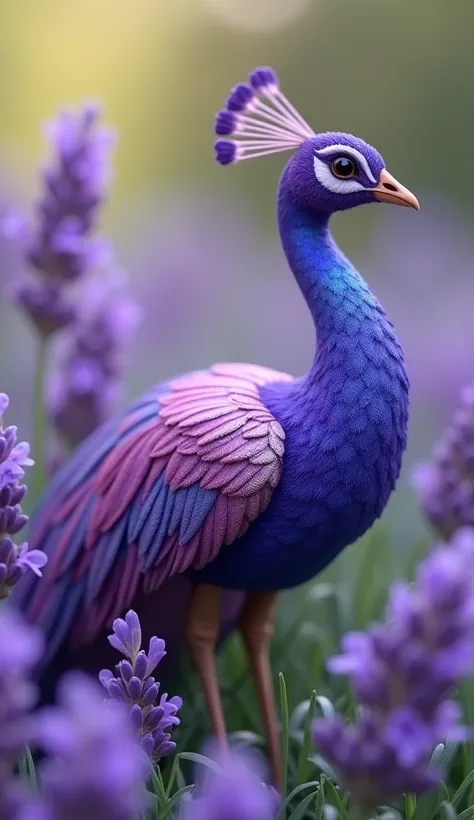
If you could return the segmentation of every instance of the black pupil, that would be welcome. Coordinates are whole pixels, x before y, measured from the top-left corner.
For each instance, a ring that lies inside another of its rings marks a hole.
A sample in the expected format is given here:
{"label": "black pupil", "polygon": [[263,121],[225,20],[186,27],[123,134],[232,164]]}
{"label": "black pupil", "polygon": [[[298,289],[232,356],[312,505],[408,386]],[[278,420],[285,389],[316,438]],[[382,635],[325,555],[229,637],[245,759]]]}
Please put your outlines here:
{"label": "black pupil", "polygon": [[353,175],[355,171],[355,166],[353,161],[344,157],[342,157],[335,160],[333,164],[334,171],[337,175],[341,177],[349,177]]}

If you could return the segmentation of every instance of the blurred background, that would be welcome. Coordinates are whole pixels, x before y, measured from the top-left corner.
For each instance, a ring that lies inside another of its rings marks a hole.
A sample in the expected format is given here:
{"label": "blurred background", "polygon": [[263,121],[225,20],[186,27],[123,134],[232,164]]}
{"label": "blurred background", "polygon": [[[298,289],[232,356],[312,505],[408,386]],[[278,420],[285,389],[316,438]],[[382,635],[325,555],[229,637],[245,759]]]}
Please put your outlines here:
{"label": "blurred background", "polygon": [[[368,280],[395,323],[406,352],[412,388],[412,412],[409,449],[400,486],[386,514],[401,547],[422,529],[408,481],[413,462],[426,455],[457,401],[460,387],[474,376],[474,211],[473,98],[474,52],[472,48],[474,4],[468,0],[225,0],[1,0],[0,59],[0,207],[28,206],[38,193],[38,168],[45,156],[41,124],[62,108],[95,99],[104,105],[106,121],[118,131],[114,181],[100,227],[113,243],[119,263],[128,271],[131,290],[145,311],[135,336],[121,402],[169,375],[222,360],[248,360],[301,374],[312,360],[314,340],[309,316],[280,250],[274,217],[276,184],[286,158],[279,155],[224,170],[213,163],[213,119],[234,84],[244,79],[254,65],[271,64],[279,73],[284,91],[316,130],[346,130],[365,138],[381,151],[391,172],[418,195],[423,207],[419,214],[385,206],[363,208],[335,217],[333,227],[338,242]],[[34,339],[27,321],[9,303],[6,292],[23,265],[11,244],[1,239],[1,389],[9,392],[22,439],[30,434]]]}

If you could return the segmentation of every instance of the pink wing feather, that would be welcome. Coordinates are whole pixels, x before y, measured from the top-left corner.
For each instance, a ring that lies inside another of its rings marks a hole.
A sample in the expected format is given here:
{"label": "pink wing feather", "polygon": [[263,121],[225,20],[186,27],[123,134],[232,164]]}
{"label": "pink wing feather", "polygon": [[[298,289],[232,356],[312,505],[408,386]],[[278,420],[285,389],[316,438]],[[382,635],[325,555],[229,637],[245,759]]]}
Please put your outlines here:
{"label": "pink wing feather", "polygon": [[[191,567],[200,569],[212,560],[224,545],[228,545],[244,534],[252,522],[267,508],[281,475],[285,433],[259,396],[259,387],[267,382],[292,381],[289,375],[261,367],[237,364],[222,364],[175,380],[163,390],[144,398],[118,423],[107,427],[107,439],[98,435],[99,452],[91,439],[85,447],[86,458],[74,455],[63,477],[52,488],[33,528],[32,545],[45,548],[50,558],[44,577],[31,594],[25,583],[17,598],[23,599],[30,618],[52,629],[65,604],[70,625],[75,620],[73,643],[90,642],[100,630],[129,605],[140,585],[146,593],[158,588],[164,580]],[[69,629],[64,618],[62,634]]]}
{"label": "pink wing feather", "polygon": [[[201,568],[215,557],[223,545],[229,544],[245,533],[249,526],[267,507],[281,474],[285,435],[283,429],[260,399],[258,387],[271,381],[291,380],[290,376],[267,368],[235,364],[214,365],[209,371],[194,373],[170,383],[170,392],[158,398],[160,409],[157,421],[138,434],[136,441],[125,440],[104,462],[93,484],[100,496],[91,524],[89,538],[91,542],[117,522],[130,501],[131,491],[124,486],[131,481],[133,491],[143,488],[143,501],[156,479],[163,474],[166,483],[174,492],[198,483],[204,490],[218,490],[216,501],[189,543],[181,544],[170,535],[159,552],[153,567],[156,583],[191,566]],[[148,459],[142,470],[128,471],[127,456],[136,467],[140,462],[140,450],[143,446],[147,451]]]}

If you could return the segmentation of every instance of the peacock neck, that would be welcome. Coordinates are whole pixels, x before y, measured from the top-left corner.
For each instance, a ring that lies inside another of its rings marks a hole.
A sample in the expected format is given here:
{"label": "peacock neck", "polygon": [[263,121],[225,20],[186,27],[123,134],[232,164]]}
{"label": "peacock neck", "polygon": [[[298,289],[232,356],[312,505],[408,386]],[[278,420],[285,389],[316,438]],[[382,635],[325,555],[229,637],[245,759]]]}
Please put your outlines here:
{"label": "peacock neck", "polygon": [[380,305],[364,280],[338,247],[330,232],[328,215],[324,213],[309,212],[298,206],[281,191],[278,203],[278,219],[282,245],[288,261],[313,317],[317,338],[317,348],[312,365],[303,382],[304,387],[310,388],[319,383],[325,374],[342,364],[346,369],[348,357],[356,356],[365,332],[373,336],[374,323],[383,331],[385,325],[390,328],[389,337],[393,336],[393,328]]}

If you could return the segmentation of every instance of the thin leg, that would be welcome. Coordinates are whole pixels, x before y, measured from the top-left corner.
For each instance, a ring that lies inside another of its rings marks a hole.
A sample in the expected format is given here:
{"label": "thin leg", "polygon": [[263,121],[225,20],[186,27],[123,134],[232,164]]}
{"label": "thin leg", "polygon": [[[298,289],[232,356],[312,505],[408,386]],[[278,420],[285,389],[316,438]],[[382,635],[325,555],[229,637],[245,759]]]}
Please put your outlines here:
{"label": "thin leg", "polygon": [[240,622],[240,627],[243,639],[247,649],[256,685],[257,693],[263,718],[269,753],[276,787],[282,787],[282,763],[278,724],[269,658],[269,647],[274,628],[274,622],[277,593],[249,593]]}
{"label": "thin leg", "polygon": [[221,748],[227,749],[228,743],[221,700],[217,678],[215,660],[215,649],[220,629],[220,612],[221,590],[211,585],[203,584],[197,586],[192,594],[188,612],[186,631],[186,638],[191,649],[207,705],[211,723],[212,730]]}

